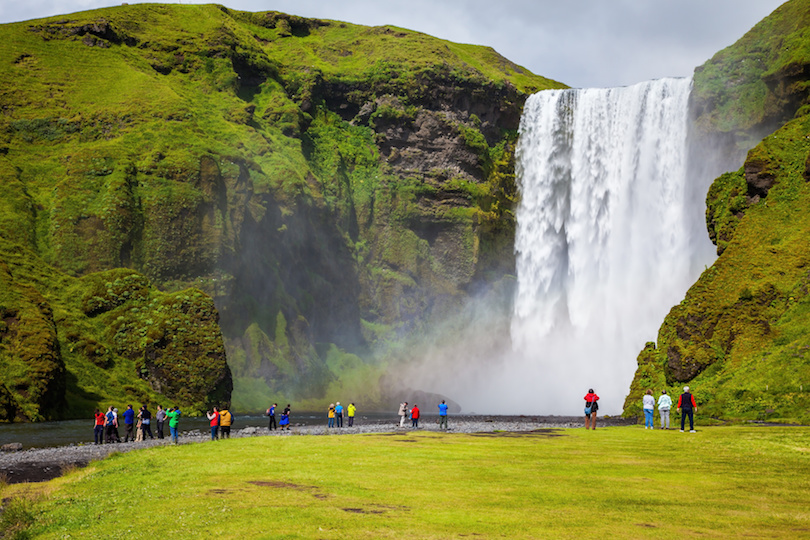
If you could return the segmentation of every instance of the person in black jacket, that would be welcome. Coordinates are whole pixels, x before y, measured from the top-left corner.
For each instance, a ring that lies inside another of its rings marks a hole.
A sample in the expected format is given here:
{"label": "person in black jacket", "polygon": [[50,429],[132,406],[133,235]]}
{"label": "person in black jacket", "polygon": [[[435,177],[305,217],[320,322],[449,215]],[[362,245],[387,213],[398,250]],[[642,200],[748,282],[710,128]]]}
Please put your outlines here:
{"label": "person in black jacket", "polygon": [[680,432],[684,432],[685,420],[687,415],[689,419],[690,429],[690,433],[695,433],[693,415],[697,408],[694,396],[689,392],[690,388],[687,386],[684,387],[684,393],[679,398],[677,406],[679,413],[681,413],[681,427]]}

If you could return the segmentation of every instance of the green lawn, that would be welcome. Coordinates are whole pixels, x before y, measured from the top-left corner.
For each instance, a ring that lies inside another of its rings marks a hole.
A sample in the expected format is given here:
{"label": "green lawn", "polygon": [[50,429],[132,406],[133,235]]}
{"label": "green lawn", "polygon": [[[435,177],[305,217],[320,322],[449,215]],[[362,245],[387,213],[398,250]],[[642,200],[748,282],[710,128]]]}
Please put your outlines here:
{"label": "green lawn", "polygon": [[1,495],[9,511],[4,522],[29,516],[33,524],[21,532],[37,538],[371,538],[669,538],[810,537],[810,427],[705,427],[695,434],[646,430],[633,427],[471,435],[425,432],[383,435],[266,437],[158,448],[117,455],[48,483],[5,486]]}

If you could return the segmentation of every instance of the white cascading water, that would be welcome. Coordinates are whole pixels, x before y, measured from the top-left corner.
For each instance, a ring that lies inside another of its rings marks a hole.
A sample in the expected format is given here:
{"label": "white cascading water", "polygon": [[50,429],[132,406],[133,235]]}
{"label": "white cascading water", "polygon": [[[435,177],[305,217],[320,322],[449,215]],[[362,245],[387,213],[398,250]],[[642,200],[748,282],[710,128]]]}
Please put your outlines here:
{"label": "white cascading water", "polygon": [[622,88],[542,91],[528,98],[524,110],[516,155],[518,180],[521,193],[516,240],[518,286],[512,325],[513,349],[521,366],[506,368],[530,376],[534,391],[530,409],[552,414],[569,414],[577,409],[589,387],[602,396],[602,413],[619,414],[636,368],[636,357],[646,341],[653,341],[667,311],[681,300],[706,258],[705,238],[697,245],[691,235],[702,212],[696,212],[687,183],[687,103],[691,87],[691,79],[664,79]]}

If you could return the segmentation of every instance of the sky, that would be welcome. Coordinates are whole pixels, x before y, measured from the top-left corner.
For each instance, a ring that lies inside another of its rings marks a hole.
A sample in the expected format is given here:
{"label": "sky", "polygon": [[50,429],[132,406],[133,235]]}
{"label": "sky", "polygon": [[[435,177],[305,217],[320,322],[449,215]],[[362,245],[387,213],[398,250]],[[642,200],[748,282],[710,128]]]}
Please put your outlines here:
{"label": "sky", "polygon": [[[451,41],[490,46],[507,58],[537,74],[577,87],[603,87],[624,86],[662,77],[684,77],[719,51],[733,43],[781,4],[783,0],[498,0],[410,0],[406,1],[365,0],[220,0],[226,7],[248,11],[278,11],[308,17],[330,19],[371,26],[392,25],[419,31]],[[15,22],[121,4],[111,0],[0,0],[0,23]],[[209,3],[186,0],[169,0],[163,3]],[[128,0],[129,4],[144,3],[138,0]]]}

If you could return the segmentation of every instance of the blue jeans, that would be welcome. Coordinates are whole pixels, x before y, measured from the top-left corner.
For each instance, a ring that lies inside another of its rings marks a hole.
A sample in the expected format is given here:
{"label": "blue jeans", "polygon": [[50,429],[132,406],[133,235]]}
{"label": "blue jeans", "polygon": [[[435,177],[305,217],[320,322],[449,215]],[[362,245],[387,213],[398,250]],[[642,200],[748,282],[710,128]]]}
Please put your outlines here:
{"label": "blue jeans", "polygon": [[215,440],[219,437],[217,437],[218,430],[218,426],[212,426],[210,427],[211,431],[211,440]]}
{"label": "blue jeans", "polygon": [[172,441],[176,444],[178,443],[178,429],[179,428],[170,426],[169,428]]}
{"label": "blue jeans", "polygon": [[328,417],[328,428],[333,428],[334,426],[334,421],[335,419],[330,417],[329,419]]}
{"label": "blue jeans", "polygon": [[653,420],[654,414],[654,410],[648,409],[643,409],[645,416],[645,428],[649,428],[654,429],[654,424]]}

